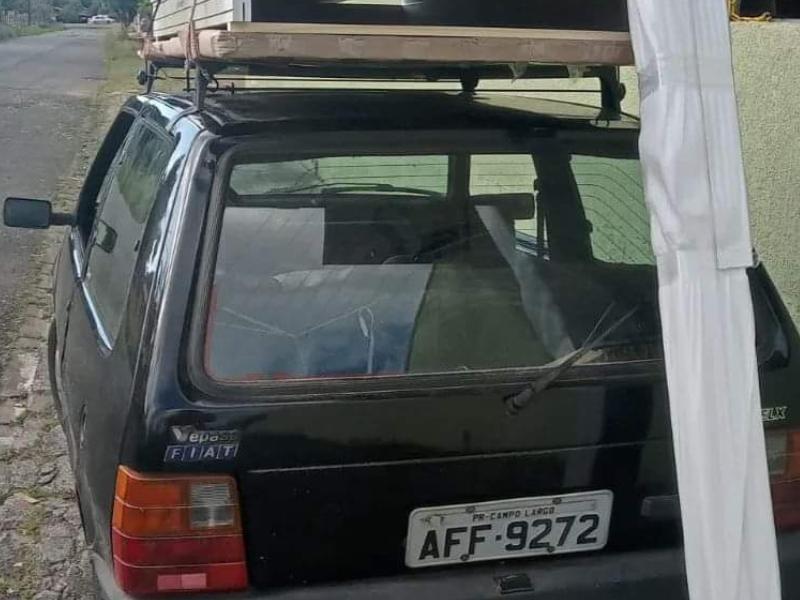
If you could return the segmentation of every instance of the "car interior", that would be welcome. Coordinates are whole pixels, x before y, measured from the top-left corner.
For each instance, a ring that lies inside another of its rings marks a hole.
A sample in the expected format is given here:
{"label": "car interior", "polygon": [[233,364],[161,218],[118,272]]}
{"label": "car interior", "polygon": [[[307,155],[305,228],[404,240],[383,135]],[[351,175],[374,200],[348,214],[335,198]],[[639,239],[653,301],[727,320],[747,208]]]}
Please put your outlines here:
{"label": "car interior", "polygon": [[654,358],[658,352],[655,269],[653,264],[628,264],[603,261],[592,254],[592,234],[570,166],[570,157],[533,157],[538,179],[528,182],[529,192],[505,192],[500,172],[495,193],[470,193],[468,182],[452,183],[445,194],[371,188],[359,192],[354,185],[320,190],[311,185],[292,193],[244,194],[228,189],[207,326],[204,366],[212,378],[225,381],[360,377],[529,367],[550,364],[583,343],[609,308],[614,315],[637,306],[635,317],[602,349],[586,360],[605,361]]}

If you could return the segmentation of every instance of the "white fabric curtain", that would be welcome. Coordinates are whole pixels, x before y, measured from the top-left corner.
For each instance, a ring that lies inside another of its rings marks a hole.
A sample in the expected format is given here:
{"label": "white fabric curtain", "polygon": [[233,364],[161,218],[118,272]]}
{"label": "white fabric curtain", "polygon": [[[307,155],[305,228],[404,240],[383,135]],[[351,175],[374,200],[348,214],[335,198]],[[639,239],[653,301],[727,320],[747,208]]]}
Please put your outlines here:
{"label": "white fabric curtain", "polygon": [[726,0],[628,0],[631,28],[640,83],[642,130],[640,148],[646,195],[651,214],[653,243],[657,258],[665,354],[690,595],[693,600],[780,600],[780,582],[759,394],[753,312],[746,271],[753,261],[732,66],[729,25]]}

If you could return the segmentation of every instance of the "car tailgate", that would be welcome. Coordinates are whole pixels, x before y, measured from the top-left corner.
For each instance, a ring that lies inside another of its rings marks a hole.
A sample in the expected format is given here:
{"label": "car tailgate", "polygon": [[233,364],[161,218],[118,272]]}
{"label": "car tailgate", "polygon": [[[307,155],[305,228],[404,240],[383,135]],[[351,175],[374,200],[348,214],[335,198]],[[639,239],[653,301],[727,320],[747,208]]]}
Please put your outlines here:
{"label": "car tailgate", "polygon": [[406,573],[405,548],[410,513],[421,508],[610,489],[614,496],[608,544],[602,552],[677,545],[679,520],[665,389],[661,383],[570,385],[550,390],[519,416],[506,415],[500,389],[471,390],[420,397],[275,406],[244,429],[239,459],[247,466],[239,472],[250,577],[255,586],[274,586]]}

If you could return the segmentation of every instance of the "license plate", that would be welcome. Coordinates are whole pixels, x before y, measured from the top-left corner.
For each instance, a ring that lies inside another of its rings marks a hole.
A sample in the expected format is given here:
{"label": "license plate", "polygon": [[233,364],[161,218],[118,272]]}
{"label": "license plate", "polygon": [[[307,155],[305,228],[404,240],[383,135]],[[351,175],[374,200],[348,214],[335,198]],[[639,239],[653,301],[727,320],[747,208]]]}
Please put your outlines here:
{"label": "license plate", "polygon": [[584,552],[602,549],[607,543],[613,497],[612,491],[604,490],[585,493],[495,501],[482,503],[420,508],[412,512],[409,521],[406,555],[406,565],[413,568],[524,557]]}

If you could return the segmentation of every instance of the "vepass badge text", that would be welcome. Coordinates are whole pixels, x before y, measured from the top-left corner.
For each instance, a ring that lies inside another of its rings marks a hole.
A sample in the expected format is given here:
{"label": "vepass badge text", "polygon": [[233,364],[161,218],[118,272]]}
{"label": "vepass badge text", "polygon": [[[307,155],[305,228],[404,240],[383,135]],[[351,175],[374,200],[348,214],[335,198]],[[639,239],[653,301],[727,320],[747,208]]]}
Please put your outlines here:
{"label": "vepass badge text", "polygon": [[171,440],[176,443],[168,445],[165,452],[164,461],[168,463],[183,462],[198,462],[231,460],[235,458],[238,452],[240,435],[238,430],[199,430],[192,426],[171,426],[170,431]]}

